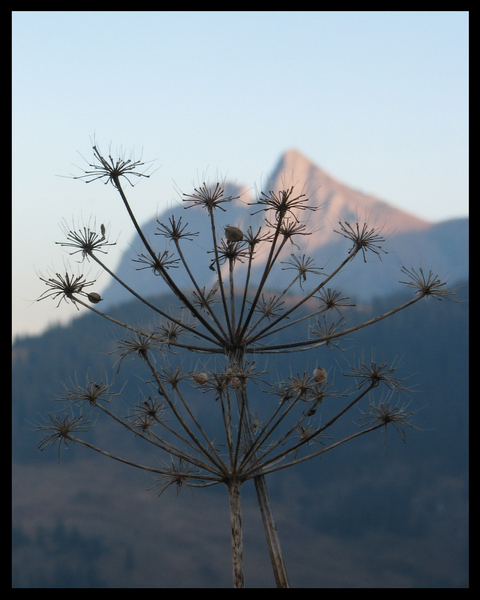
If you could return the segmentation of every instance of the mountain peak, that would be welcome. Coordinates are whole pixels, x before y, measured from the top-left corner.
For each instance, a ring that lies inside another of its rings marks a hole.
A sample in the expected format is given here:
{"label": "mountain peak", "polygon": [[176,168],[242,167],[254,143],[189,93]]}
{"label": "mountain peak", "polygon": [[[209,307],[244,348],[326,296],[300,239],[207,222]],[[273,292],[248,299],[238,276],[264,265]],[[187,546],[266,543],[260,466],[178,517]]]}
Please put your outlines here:
{"label": "mountain peak", "polygon": [[422,229],[429,226],[429,222],[396,208],[372,195],[366,194],[352,188],[337,180],[317,165],[296,148],[291,148],[282,154],[269,179],[269,189],[284,189],[288,187],[295,186],[309,197],[312,205],[323,208],[317,214],[318,225],[323,227],[327,222],[336,225],[339,220],[365,220],[376,226],[386,226],[397,233],[405,231]]}
{"label": "mountain peak", "polygon": [[280,157],[276,165],[270,178],[271,182],[281,179],[284,186],[289,187],[293,185],[300,185],[303,187],[313,179],[317,179],[319,175],[328,176],[322,169],[296,148],[291,148],[283,153]]}
{"label": "mountain peak", "polygon": [[300,164],[313,164],[311,160],[304,154],[296,148],[291,148],[282,154],[279,160],[279,164],[282,163],[286,166],[293,166]]}
{"label": "mountain peak", "polygon": [[[366,266],[360,259],[336,280],[336,285],[344,286],[350,296],[367,299],[373,294],[382,295],[392,290],[398,283],[398,262],[413,264],[421,257],[428,257],[432,268],[444,271],[443,265],[452,265],[450,270],[459,274],[464,272],[459,252],[454,252],[452,257],[446,255],[453,249],[447,240],[454,234],[452,227],[438,239],[433,225],[388,204],[372,195],[365,194],[336,180],[297,149],[292,148],[282,154],[263,189],[264,193],[281,191],[295,186],[295,195],[304,194],[314,211],[298,209],[296,215],[309,233],[297,240],[301,247],[286,243],[279,261],[288,260],[291,253],[305,252],[322,268],[328,269],[344,260],[348,249],[348,243],[338,232],[340,222],[359,223],[360,228],[364,223],[388,239],[388,254]],[[211,231],[203,210],[193,206],[188,214],[188,219],[195,222],[196,237],[187,248],[189,267],[201,285],[213,285],[215,277],[209,267],[209,261],[205,254],[212,248]],[[152,278],[150,271],[132,269],[132,262],[142,250],[140,242],[136,237],[131,243],[131,250],[123,257],[117,275],[146,296],[157,294],[163,290],[157,278]],[[226,224],[235,225],[245,231],[248,226],[258,227],[259,211],[253,209],[246,191],[241,200],[229,203],[227,212],[218,211],[215,216],[217,232],[222,232]],[[118,304],[129,294],[115,281],[104,292],[105,304]],[[250,277],[252,285],[262,277],[266,254],[259,246]],[[158,226],[158,219],[154,218],[142,227],[146,238],[160,242],[155,236]],[[275,286],[284,287],[289,284],[290,270],[281,268],[275,280]],[[176,219],[183,218],[185,206],[179,206],[158,217],[164,220],[174,214]],[[238,195],[243,186],[229,184],[225,186],[226,195]],[[179,269],[177,276],[189,286],[189,277]],[[239,263],[238,271],[240,277],[246,265]]]}

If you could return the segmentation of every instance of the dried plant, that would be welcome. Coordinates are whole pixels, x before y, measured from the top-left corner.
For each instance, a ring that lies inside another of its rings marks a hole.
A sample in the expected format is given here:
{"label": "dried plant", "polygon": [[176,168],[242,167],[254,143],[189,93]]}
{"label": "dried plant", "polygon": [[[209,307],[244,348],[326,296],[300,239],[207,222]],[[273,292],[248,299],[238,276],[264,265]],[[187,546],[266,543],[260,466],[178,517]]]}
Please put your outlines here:
{"label": "dried plant", "polygon": [[[47,434],[38,445],[41,450],[55,443],[60,448],[75,443],[158,476],[158,495],[173,485],[178,493],[183,486],[196,488],[222,484],[227,487],[231,513],[233,586],[244,587],[243,550],[241,516],[241,486],[248,480],[254,481],[277,587],[290,587],[267,489],[266,475],[317,457],[355,438],[390,425],[405,439],[405,427],[413,427],[405,405],[391,402],[391,396],[407,392],[392,365],[364,362],[335,378],[318,360],[314,369],[277,380],[275,374],[259,366],[262,355],[314,351],[321,347],[334,348],[339,340],[388,317],[428,296],[440,299],[450,297],[444,283],[434,274],[403,267],[404,283],[415,290],[415,297],[365,322],[347,326],[343,311],[352,305],[347,297],[331,286],[336,275],[359,254],[365,259],[369,251],[380,258],[384,238],[365,224],[340,223],[339,234],[352,243],[343,260],[328,275],[305,254],[293,254],[284,262],[285,247],[299,249],[298,239],[309,234],[301,218],[305,211],[317,211],[304,194],[296,195],[293,188],[261,193],[250,213],[260,214],[261,226],[244,231],[232,224],[219,231],[215,216],[217,210],[226,211],[234,197],[225,195],[222,184],[200,186],[184,196],[185,208],[203,207],[211,235],[211,249],[205,253],[205,262],[215,274],[214,286],[208,287],[188,266],[188,245],[196,236],[180,218],[158,223],[158,235],[171,242],[169,251],[160,251],[150,244],[136,219],[121,183],[123,178],[132,185],[133,178],[148,177],[140,161],[106,158],[97,146],[93,147],[94,161],[78,179],[111,183],[117,191],[143,244],[143,252],[135,259],[139,269],[152,269],[154,276],[161,277],[183,307],[181,314],[169,314],[113,273],[101,257],[111,247],[103,224],[98,231],[85,227],[75,230],[64,228],[66,240],[58,243],[71,254],[93,261],[162,319],[161,325],[145,332],[133,324],[120,322],[98,308],[102,297],[89,289],[96,283],[73,273],[42,279],[48,287],[39,299],[50,297],[84,307],[123,328],[127,332],[118,345],[117,371],[125,359],[139,360],[147,367],[155,392],[139,403],[130,402],[129,414],[124,414],[125,403],[116,403],[112,385],[89,381],[86,386],[67,390],[65,418],[53,417],[38,429]],[[92,412],[101,411],[137,437],[156,448],[163,457],[164,467],[142,465],[89,443],[80,435],[90,424],[68,412],[87,404]],[[390,398],[376,405],[372,399],[359,421],[360,427],[343,438],[329,437],[330,427],[378,387],[387,388]],[[211,420],[203,423],[191,399],[192,388],[215,399],[210,409],[218,412],[221,430],[211,431]],[[171,365],[171,350],[194,353],[191,369]],[[275,270],[293,271],[288,287],[272,292]],[[251,276],[258,248],[262,247],[262,274],[253,285]],[[192,285],[187,290],[174,277],[176,266],[183,265]],[[216,355],[215,368],[210,370],[198,355]],[[318,411],[327,406],[325,423],[318,422]],[[277,335],[288,328],[292,332],[285,342]],[[315,282],[307,293],[302,285],[308,279]],[[238,264],[243,266],[242,279],[236,279]],[[302,295],[289,294],[297,284]]]}

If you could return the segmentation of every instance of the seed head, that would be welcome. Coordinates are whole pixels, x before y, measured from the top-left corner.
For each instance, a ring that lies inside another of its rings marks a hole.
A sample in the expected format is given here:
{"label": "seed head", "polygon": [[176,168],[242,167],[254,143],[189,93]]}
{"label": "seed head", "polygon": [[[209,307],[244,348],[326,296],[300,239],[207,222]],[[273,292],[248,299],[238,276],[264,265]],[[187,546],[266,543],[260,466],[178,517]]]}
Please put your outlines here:
{"label": "seed head", "polygon": [[83,275],[74,276],[67,273],[63,276],[56,272],[56,278],[52,278],[46,279],[40,276],[40,280],[47,284],[48,289],[42,293],[38,300],[39,301],[47,297],[60,298],[58,307],[63,299],[66,302],[70,301],[78,308],[76,304],[76,296],[89,296],[83,289],[89,286],[94,285],[95,281],[86,281]]}
{"label": "seed head", "polygon": [[363,414],[360,419],[363,427],[369,427],[377,425],[384,425],[384,445],[385,443],[388,426],[391,425],[401,436],[403,442],[406,442],[405,426],[414,429],[419,429],[410,422],[410,418],[414,413],[406,410],[407,406],[392,405],[388,400],[377,405],[370,403],[369,412]]}
{"label": "seed head", "polygon": [[384,236],[379,235],[375,229],[369,229],[365,222],[361,228],[357,222],[354,226],[346,221],[343,223],[339,221],[340,231],[333,230],[354,243],[349,252],[355,254],[361,251],[363,255],[364,262],[367,262],[366,257],[366,252],[370,251],[375,254],[381,259],[381,252],[386,254],[381,245],[385,240]]}
{"label": "seed head", "polygon": [[107,253],[107,247],[115,245],[115,242],[109,242],[105,236],[106,232],[104,224],[101,225],[101,236],[89,227],[91,226],[84,226],[78,229],[71,228],[65,224],[61,226],[66,237],[66,241],[55,243],[66,248],[71,248],[69,255],[81,254],[83,259],[93,257],[95,252]]}
{"label": "seed head", "polygon": [[62,444],[68,449],[69,447],[69,441],[75,441],[71,434],[73,433],[86,431],[90,426],[84,423],[82,416],[75,417],[65,414],[63,419],[59,416],[54,416],[49,415],[50,423],[38,426],[37,430],[48,433],[39,443],[37,447],[42,451],[48,446],[58,444],[58,461],[60,461],[60,456]]}
{"label": "seed head", "polygon": [[188,208],[195,206],[201,206],[206,209],[209,214],[212,214],[217,207],[224,211],[226,210],[220,205],[238,198],[238,197],[231,196],[225,197],[224,190],[219,182],[213,187],[209,186],[204,182],[202,186],[194,189],[194,193],[190,194],[182,194],[185,196],[184,201],[193,203],[186,207]]}
{"label": "seed head", "polygon": [[409,269],[402,267],[401,271],[409,277],[409,281],[400,281],[405,284],[417,290],[417,294],[422,297],[430,296],[439,300],[446,299],[452,299],[449,297],[455,294],[447,290],[445,282],[442,282],[438,275],[436,275],[430,270],[427,276],[421,267],[417,272],[415,269]]}
{"label": "seed head", "polygon": [[273,210],[277,221],[283,220],[284,215],[291,214],[295,220],[298,220],[294,211],[303,210],[310,210],[315,211],[316,207],[308,205],[309,200],[303,193],[297,196],[293,196],[294,186],[286,190],[282,190],[277,193],[271,190],[267,194],[262,192],[256,204],[262,207],[255,212]]}
{"label": "seed head", "polygon": [[93,146],[94,162],[89,164],[90,169],[84,170],[83,175],[74,177],[74,179],[81,179],[88,183],[97,180],[105,180],[104,184],[110,183],[118,188],[120,185],[119,181],[123,176],[133,187],[132,177],[150,177],[145,172],[138,169],[147,163],[121,157],[115,160],[111,155],[107,156],[102,154],[98,146]]}

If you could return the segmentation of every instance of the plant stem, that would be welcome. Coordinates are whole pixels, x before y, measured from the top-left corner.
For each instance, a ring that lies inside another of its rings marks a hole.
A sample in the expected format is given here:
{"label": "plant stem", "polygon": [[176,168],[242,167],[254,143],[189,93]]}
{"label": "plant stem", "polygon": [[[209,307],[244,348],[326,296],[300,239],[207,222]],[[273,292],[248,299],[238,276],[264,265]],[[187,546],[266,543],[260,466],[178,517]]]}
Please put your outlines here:
{"label": "plant stem", "polygon": [[262,475],[254,477],[254,481],[263,521],[273,570],[277,588],[290,588],[281,549],[279,537],[270,502],[265,477]]}
{"label": "plant stem", "polygon": [[[266,481],[263,475],[254,476],[254,482],[265,531],[273,571],[277,588],[289,588],[288,578],[281,550],[280,542],[272,508],[270,502]],[[247,447],[253,447],[253,431],[250,413],[248,409],[247,398],[246,393],[237,394],[237,399],[242,396],[241,406],[243,406],[242,417],[242,424]]]}
{"label": "plant stem", "polygon": [[236,588],[244,588],[244,569],[243,544],[241,514],[241,498],[240,494],[241,482],[236,478],[232,478],[227,484],[229,497],[230,509],[232,545],[232,556],[233,586]]}

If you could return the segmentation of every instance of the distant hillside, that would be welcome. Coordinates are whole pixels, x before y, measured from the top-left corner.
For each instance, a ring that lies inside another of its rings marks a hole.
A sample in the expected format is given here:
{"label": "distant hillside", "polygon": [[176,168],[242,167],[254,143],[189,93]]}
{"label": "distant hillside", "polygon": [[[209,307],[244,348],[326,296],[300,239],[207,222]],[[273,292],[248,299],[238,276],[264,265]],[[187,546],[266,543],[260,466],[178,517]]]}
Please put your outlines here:
{"label": "distant hillside", "polygon": [[[303,371],[310,362],[316,363],[319,354],[323,365],[340,375],[340,371],[374,350],[378,360],[401,361],[403,371],[421,391],[421,405],[427,393],[431,413],[422,409],[419,414],[422,425],[435,421],[456,444],[448,453],[448,461],[453,460],[466,438],[455,427],[449,409],[449,399],[458,395],[462,399],[466,398],[468,379],[468,284],[463,284],[456,289],[458,302],[426,300],[386,320],[359,332],[340,344],[342,351],[328,350],[324,347],[314,351],[275,356],[274,362],[267,354],[266,360],[273,375],[287,371]],[[22,338],[16,341],[12,348],[12,373],[13,421],[16,432],[13,442],[14,460],[46,460],[35,449],[30,422],[60,407],[53,399],[63,394],[65,385],[72,387],[74,379],[84,383],[85,376],[116,380],[119,388],[126,385],[125,392],[136,395],[141,385],[137,375],[137,363],[125,360],[119,373],[115,374],[118,357],[117,343],[128,335],[123,329],[88,312],[68,325],[54,327],[41,336]],[[154,326],[149,309],[136,300],[117,307],[110,314],[118,320],[148,328]],[[408,298],[408,292],[403,291],[394,296],[377,300],[369,305],[361,304],[350,310],[349,321],[365,320],[383,312]],[[181,310],[177,301],[171,296],[151,298],[173,314]],[[166,357],[169,362],[189,365],[192,358],[178,351]],[[462,404],[462,410],[456,412],[461,430],[466,424],[466,404]],[[415,444],[436,437],[414,435]],[[430,448],[434,455],[441,449],[435,446]],[[288,328],[284,334],[286,340],[290,334]],[[198,363],[198,355],[192,359]]]}
{"label": "distant hillside", "polygon": [[[418,429],[408,429],[406,445],[392,428],[383,446],[383,432],[340,447],[319,460],[268,477],[292,584],[297,587],[464,587],[468,585],[468,285],[457,287],[457,302],[427,300],[342,342],[342,351],[321,349],[268,360],[271,375],[301,372],[320,360],[339,381],[344,370],[361,359],[401,363],[397,372],[415,392],[391,398],[416,412],[413,422]],[[79,447],[64,452],[59,465],[55,449],[38,452],[35,424],[60,408],[55,400],[75,378],[82,384],[86,376],[115,380],[124,398],[138,398],[142,391],[141,364],[125,361],[119,374],[115,376],[116,344],[125,332],[88,313],[64,327],[56,327],[41,336],[21,339],[14,343],[12,379],[13,466],[14,586],[25,587],[79,586],[108,587],[230,586],[227,500],[222,489],[200,490],[193,496],[187,491],[176,501],[171,494],[156,499],[152,478],[127,467],[121,469]],[[251,486],[246,486],[244,494],[248,582],[252,586],[272,585],[265,550]],[[159,460],[114,426],[98,423],[88,439],[124,455],[157,464]],[[355,308],[351,318],[370,318],[405,299],[405,289],[400,296],[384,298]],[[114,317],[147,324],[150,318],[141,304],[129,303],[115,308]],[[341,421],[341,426],[350,432],[361,414],[358,410]],[[202,396],[201,402],[212,426],[218,414]],[[157,552],[166,553],[162,569],[154,568],[151,563]],[[172,298],[156,299],[175,310]],[[181,362],[186,358],[180,355],[168,359]]]}
{"label": "distant hillside", "polygon": [[[394,207],[376,197],[354,190],[338,181],[296,150],[290,150],[283,155],[274,169],[263,191],[278,191],[295,185],[296,194],[304,193],[318,210],[299,212],[298,217],[312,233],[295,239],[300,248],[287,243],[281,259],[286,260],[293,254],[305,254],[315,259],[315,265],[327,273],[341,262],[349,249],[349,242],[333,230],[339,230],[339,220],[361,225],[365,222],[387,238],[383,246],[386,253],[378,257],[370,254],[366,265],[360,256],[336,278],[336,286],[349,296],[362,301],[369,301],[376,296],[383,296],[396,292],[401,266],[420,267],[438,272],[452,283],[468,278],[468,219],[459,219],[437,224],[429,223]],[[183,250],[191,269],[202,284],[214,283],[213,275],[209,268],[209,252],[213,246],[207,215],[203,208],[183,204],[160,215],[157,220],[168,224],[169,216],[188,224],[188,230],[199,234],[190,241],[184,241]],[[244,187],[226,182],[224,196],[240,196],[225,206],[226,212],[218,210],[216,216],[218,222],[217,233],[222,234],[225,225],[230,224],[246,229],[250,225],[255,229],[261,222],[262,214],[253,214],[259,208],[251,205],[255,200],[254,195]],[[117,275],[135,289],[141,289],[144,294],[153,295],[165,292],[167,287],[160,278],[152,277],[150,269],[137,270],[140,265],[131,261],[145,251],[134,234],[131,241],[132,251],[124,256],[116,271]],[[175,250],[158,232],[158,222],[154,218],[142,226],[146,236],[157,251]],[[129,294],[113,280],[103,293],[107,306],[123,303]],[[266,255],[260,244],[251,279],[252,286],[258,282]],[[287,284],[291,271],[278,269],[274,277],[278,288]],[[181,268],[175,269],[176,280],[182,282],[186,289],[191,286],[187,275]],[[242,265],[237,268],[237,276],[241,277]],[[308,280],[303,287],[308,290]]]}

